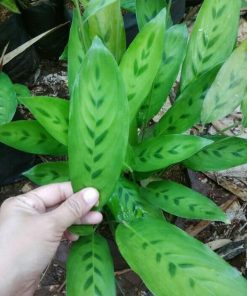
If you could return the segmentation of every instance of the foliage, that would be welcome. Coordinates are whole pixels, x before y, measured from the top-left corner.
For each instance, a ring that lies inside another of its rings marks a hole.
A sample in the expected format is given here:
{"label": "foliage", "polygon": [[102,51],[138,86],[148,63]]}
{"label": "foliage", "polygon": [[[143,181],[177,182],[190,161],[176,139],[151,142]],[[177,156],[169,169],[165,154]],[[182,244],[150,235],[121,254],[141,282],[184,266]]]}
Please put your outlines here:
{"label": "foliage", "polygon": [[[62,161],[44,163],[36,166],[24,174],[39,185],[70,180],[75,192],[86,186],[95,186],[101,193],[99,208],[105,212],[121,253],[133,270],[139,274],[149,289],[156,295],[192,295],[231,295],[234,290],[238,296],[246,296],[247,282],[237,271],[202,244],[165,220],[163,211],[183,218],[228,222],[226,214],[208,198],[180,184],[159,178],[162,172],[175,164],[202,171],[224,169],[247,163],[247,140],[237,137],[217,137],[210,139],[200,134],[188,135],[187,131],[197,123],[208,123],[231,113],[239,104],[246,111],[246,62],[247,50],[245,42],[233,51],[236,39],[240,7],[240,0],[205,0],[186,48],[188,34],[184,25],[170,26],[164,1],[145,1],[135,2],[140,31],[129,48],[125,51],[120,0],[93,0],[82,2],[85,8],[84,15],[80,15],[79,3],[75,0],[76,8],[73,18],[68,47],[68,75],[71,100],[67,102],[59,98],[20,96],[19,101],[32,112],[36,120],[22,121],[3,124],[0,128],[0,141],[18,149],[32,153],[64,156]],[[100,236],[98,229],[74,226],[69,230],[80,234],[82,238],[72,246],[68,260],[67,279],[68,296],[89,295],[115,295],[113,266],[106,240]],[[183,68],[180,88],[176,93],[176,100],[156,125],[151,118],[158,113],[165,102],[180,69]],[[103,21],[108,15],[112,15],[115,25]],[[122,5],[128,5],[127,1],[121,1]]]}
{"label": "foliage", "polygon": [[0,5],[4,6],[6,8],[15,13],[19,13],[19,10],[15,0],[0,0]]}

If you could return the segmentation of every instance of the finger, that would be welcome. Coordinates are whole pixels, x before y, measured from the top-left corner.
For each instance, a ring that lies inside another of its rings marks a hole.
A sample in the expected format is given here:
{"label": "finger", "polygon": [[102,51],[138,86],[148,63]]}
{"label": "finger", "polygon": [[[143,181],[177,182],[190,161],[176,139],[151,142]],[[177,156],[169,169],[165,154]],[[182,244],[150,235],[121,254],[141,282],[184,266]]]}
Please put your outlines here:
{"label": "finger", "polygon": [[70,197],[58,207],[54,210],[46,214],[51,218],[52,218],[54,222],[59,229],[63,231],[87,214],[93,206],[97,204],[99,198],[99,194],[97,190],[93,188],[85,188],[79,192],[74,194]]}
{"label": "finger", "polygon": [[82,222],[79,224],[98,224],[102,222],[103,218],[102,214],[99,212],[95,211],[91,211],[83,217],[80,222]]}

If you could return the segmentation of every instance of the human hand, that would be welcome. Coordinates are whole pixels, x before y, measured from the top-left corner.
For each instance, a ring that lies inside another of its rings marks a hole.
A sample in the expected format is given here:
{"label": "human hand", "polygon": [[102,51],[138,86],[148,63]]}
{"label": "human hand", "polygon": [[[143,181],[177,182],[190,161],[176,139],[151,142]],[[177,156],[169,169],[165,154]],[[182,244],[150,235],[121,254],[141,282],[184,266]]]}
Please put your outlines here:
{"label": "human hand", "polygon": [[[41,274],[53,257],[56,251],[61,239],[67,228],[73,224],[96,224],[101,222],[102,218],[102,213],[89,210],[98,202],[99,196],[98,192],[92,188],[86,188],[73,195],[71,184],[68,182],[44,186],[19,196],[7,199],[2,205],[0,211],[0,294],[6,296],[26,296],[33,295],[38,283]],[[77,237],[67,232],[67,237],[76,241]]]}

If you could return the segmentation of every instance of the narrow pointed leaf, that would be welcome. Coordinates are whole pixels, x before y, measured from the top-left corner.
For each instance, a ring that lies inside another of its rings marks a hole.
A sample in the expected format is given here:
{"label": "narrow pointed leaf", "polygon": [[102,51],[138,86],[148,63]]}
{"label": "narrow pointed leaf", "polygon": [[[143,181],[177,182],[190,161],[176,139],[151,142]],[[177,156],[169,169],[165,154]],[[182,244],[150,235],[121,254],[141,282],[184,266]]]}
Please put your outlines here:
{"label": "narrow pointed leaf", "polygon": [[16,95],[13,84],[12,83],[8,76],[2,72],[0,72],[0,125],[3,124],[7,123],[11,121],[16,111],[17,103]]}
{"label": "narrow pointed leaf", "polygon": [[27,86],[22,84],[17,84],[19,83],[15,84],[14,85],[14,89],[16,93],[16,96],[19,97],[27,97],[31,95],[31,93]]}
{"label": "narrow pointed leaf", "polygon": [[20,12],[16,4],[15,0],[0,0],[0,5],[1,5],[5,7],[11,11],[12,12],[16,13],[20,13]]}
{"label": "narrow pointed leaf", "polygon": [[16,121],[0,126],[0,142],[5,144],[15,149],[30,153],[39,154],[59,156],[60,155],[67,155],[67,147],[58,142],[52,137],[46,131],[37,121],[31,120],[19,120],[21,121]]}
{"label": "narrow pointed leaf", "polygon": [[22,174],[26,177],[33,182],[38,185],[43,185],[62,182],[69,181],[69,172],[68,163],[66,162],[50,162],[46,163],[42,163],[35,166],[29,170]]}
{"label": "narrow pointed leaf", "polygon": [[70,175],[75,192],[85,187],[92,186],[97,188],[100,192],[100,205],[102,206],[110,196],[120,175],[122,169],[127,147],[129,126],[128,119],[128,104],[122,79],[117,65],[111,53],[106,49],[101,41],[97,38],[94,42],[86,57],[82,68],[77,80],[72,97],[70,115],[69,138],[69,155]]}
{"label": "narrow pointed leaf", "polygon": [[79,238],[81,239],[73,244],[69,254],[67,265],[67,296],[75,296],[84,295],[91,296],[100,295],[115,296],[116,293],[115,288],[115,280],[112,260],[106,240],[98,234],[91,234],[93,235]]}
{"label": "narrow pointed leaf", "polygon": [[213,141],[202,138],[194,136],[180,135],[165,135],[146,140],[141,144],[134,148],[135,156],[133,167],[134,171],[145,172],[161,169],[163,169],[171,165],[180,162],[190,157],[199,151],[204,147],[210,144]]}
{"label": "narrow pointed leaf", "polygon": [[245,139],[234,137],[229,137],[218,141],[206,147],[201,151],[194,155],[190,158],[183,162],[185,166],[194,170],[201,171],[215,171],[228,169],[233,167],[247,163],[247,140]]}
{"label": "narrow pointed leaf", "polygon": [[[200,10],[191,35],[185,60],[182,71],[182,89],[184,89],[194,78],[218,64],[224,62],[230,55],[236,42],[239,22],[240,4],[241,0],[236,0],[232,1],[226,0],[217,1],[213,0],[205,0]],[[225,23],[227,26],[221,25]]]}
{"label": "narrow pointed leaf", "polygon": [[59,142],[67,146],[68,138],[69,112],[69,101],[62,99],[43,96],[38,97],[22,97],[18,100],[27,107],[31,112],[37,121],[44,127],[47,132]]}
{"label": "narrow pointed leaf", "polygon": [[99,11],[117,1],[115,0],[90,0],[90,1],[86,7],[85,11],[83,15],[83,19],[84,23],[91,17],[99,12]]}
{"label": "narrow pointed leaf", "polygon": [[121,70],[124,80],[130,107],[130,120],[133,121],[139,109],[143,103],[151,89],[151,87],[160,65],[163,48],[166,17],[166,12],[164,8],[159,14],[159,15],[146,25],[143,29],[137,36],[124,55],[120,65]]}
{"label": "narrow pointed leaf", "polygon": [[189,188],[177,183],[170,181],[166,180],[164,181],[159,181],[150,183],[147,187],[142,189],[142,196],[151,204],[156,207],[160,208],[165,211],[174,215],[185,218],[194,219],[199,219],[215,221],[219,221],[226,222],[227,218],[224,212],[213,202],[208,198],[197,192]]}
{"label": "narrow pointed leaf", "polygon": [[144,218],[118,227],[116,234],[117,243],[121,253],[131,267],[141,278],[154,295],[185,296],[199,295],[212,296],[221,295],[228,296],[232,296],[233,291],[237,296],[245,296],[247,289],[247,282],[236,269],[232,267],[207,247],[178,228],[162,220],[151,218]]}
{"label": "narrow pointed leaf", "polygon": [[234,111],[241,103],[243,99],[247,93],[247,84],[246,80],[247,72],[247,40],[242,43],[240,47],[236,49],[221,69],[218,74],[204,101],[202,110],[201,117],[203,123],[207,123],[215,121],[224,117]]}

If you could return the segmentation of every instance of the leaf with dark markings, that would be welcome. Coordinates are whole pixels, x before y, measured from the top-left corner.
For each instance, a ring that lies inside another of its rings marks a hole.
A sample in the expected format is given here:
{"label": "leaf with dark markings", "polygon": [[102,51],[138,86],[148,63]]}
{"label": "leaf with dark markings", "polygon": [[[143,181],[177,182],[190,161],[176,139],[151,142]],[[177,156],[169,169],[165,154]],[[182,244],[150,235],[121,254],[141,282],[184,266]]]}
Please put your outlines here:
{"label": "leaf with dark markings", "polygon": [[[199,13],[191,35],[185,60],[182,71],[182,82],[181,89],[184,89],[194,78],[218,64],[224,62],[230,55],[234,47],[236,40],[239,22],[240,4],[241,0],[228,1],[230,0],[205,0],[201,8]],[[221,25],[225,23],[227,26]]]}
{"label": "leaf with dark markings", "polygon": [[116,239],[121,253],[129,265],[142,279],[151,292],[155,295],[189,296],[194,295],[217,295],[232,296],[232,292],[239,296],[245,296],[247,289],[247,282],[236,269],[232,267],[210,249],[175,226],[159,219],[149,218],[145,218],[132,222],[119,225],[116,232]]}
{"label": "leaf with dark markings", "polygon": [[37,121],[31,120],[19,120],[21,121],[16,121],[0,126],[0,142],[5,144],[15,149],[30,153],[38,154],[51,155],[58,156],[67,154],[67,147],[56,141]]}
{"label": "leaf with dark markings", "polygon": [[215,171],[228,169],[233,167],[247,163],[247,140],[245,139],[234,137],[226,137],[226,138],[215,142],[208,146],[204,148],[204,149],[182,163],[187,167],[197,171]]}
{"label": "leaf with dark markings", "polygon": [[160,65],[164,41],[165,24],[166,12],[164,8],[152,21],[147,24],[137,36],[129,47],[124,55],[120,65],[120,67],[124,80],[130,107],[130,118],[131,122],[134,120],[137,113],[151,89],[151,87]]}
{"label": "leaf with dark markings", "polygon": [[23,175],[36,184],[41,186],[43,185],[62,182],[69,181],[69,172],[68,163],[66,162],[50,162],[46,163],[42,163],[37,165],[33,167],[29,170],[24,173],[23,174]]}
{"label": "leaf with dark markings", "polygon": [[134,162],[132,166],[135,171],[146,172],[160,169],[164,169],[170,165],[180,162],[190,157],[199,151],[204,147],[212,143],[212,141],[202,138],[194,136],[180,135],[163,135],[158,137],[148,139],[138,146],[134,147],[135,157]]}
{"label": "leaf with dark markings", "polygon": [[234,51],[230,57],[222,67],[217,76],[204,101],[201,116],[202,122],[205,123],[213,122],[222,118],[234,111],[241,103],[247,93],[247,85],[246,81],[247,71],[247,39]]}
{"label": "leaf with dark markings", "polygon": [[27,107],[31,112],[35,118],[46,130],[53,137],[59,142],[67,146],[68,140],[68,136],[69,114],[69,102],[63,99],[51,97],[41,96],[35,97],[22,97],[18,100]]}
{"label": "leaf with dark markings", "polygon": [[116,293],[115,288],[115,284],[113,264],[109,248],[105,239],[99,235],[93,233],[89,236],[81,237],[78,242],[73,243],[72,247],[70,250],[67,265],[67,296],[74,296],[85,295],[90,296],[115,296]]}
{"label": "leaf with dark markings", "polygon": [[120,175],[127,148],[129,128],[128,115],[128,104],[121,75],[115,60],[111,54],[104,46],[100,39],[96,38],[86,57],[73,92],[71,100],[71,104],[69,130],[69,156],[70,176],[73,186],[74,191],[76,192],[85,187],[92,186],[97,188],[100,192],[100,206],[104,205],[110,196]]}
{"label": "leaf with dark markings", "polygon": [[16,94],[14,88],[14,86],[8,76],[2,72],[0,72],[0,125],[3,124],[7,123],[11,121],[16,111],[17,103]]}
{"label": "leaf with dark markings", "polygon": [[155,207],[160,208],[165,211],[174,215],[185,218],[194,219],[200,219],[214,221],[219,221],[226,222],[227,218],[224,212],[213,202],[208,198],[197,192],[189,188],[177,183],[167,180],[150,183],[147,187],[142,189],[141,194],[147,201]]}

